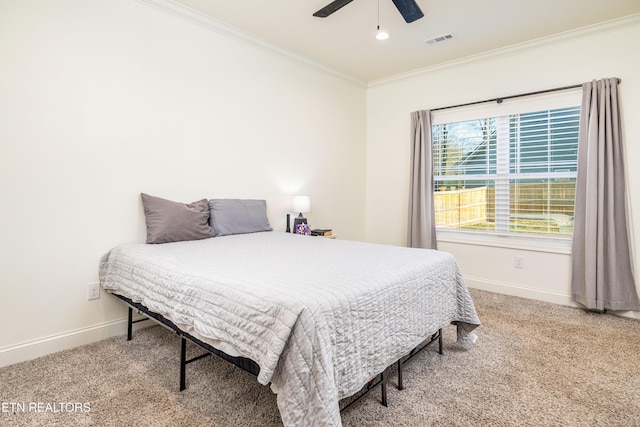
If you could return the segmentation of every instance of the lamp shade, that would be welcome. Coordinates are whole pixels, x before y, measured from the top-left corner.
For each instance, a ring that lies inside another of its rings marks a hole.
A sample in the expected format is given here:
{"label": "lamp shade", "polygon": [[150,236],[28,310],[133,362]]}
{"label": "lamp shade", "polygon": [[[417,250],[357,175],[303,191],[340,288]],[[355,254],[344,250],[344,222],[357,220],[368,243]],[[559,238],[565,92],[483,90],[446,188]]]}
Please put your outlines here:
{"label": "lamp shade", "polygon": [[294,196],[292,199],[292,205],[291,212],[306,213],[311,212],[310,197],[308,196]]}

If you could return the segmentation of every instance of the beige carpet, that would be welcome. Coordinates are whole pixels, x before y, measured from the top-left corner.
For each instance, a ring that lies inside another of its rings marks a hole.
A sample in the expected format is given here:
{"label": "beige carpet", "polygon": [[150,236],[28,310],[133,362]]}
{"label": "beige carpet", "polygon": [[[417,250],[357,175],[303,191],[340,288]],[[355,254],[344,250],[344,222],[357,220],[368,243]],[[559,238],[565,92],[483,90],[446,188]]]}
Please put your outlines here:
{"label": "beige carpet", "polygon": [[[586,312],[576,309],[480,291],[471,290],[483,325],[478,329],[479,341],[470,351],[464,351],[455,344],[455,328],[451,325],[444,330],[445,355],[441,356],[431,347],[405,365],[405,391],[395,390],[395,371],[391,377],[388,409],[379,404],[380,394],[375,391],[344,412],[342,417],[344,426],[640,426],[640,321]],[[136,331],[133,341],[127,342],[123,336],[0,369],[0,426],[281,426],[274,395],[251,376],[212,356],[187,366],[187,390],[178,392],[179,338],[161,326]],[[196,355],[197,348],[189,347]]]}

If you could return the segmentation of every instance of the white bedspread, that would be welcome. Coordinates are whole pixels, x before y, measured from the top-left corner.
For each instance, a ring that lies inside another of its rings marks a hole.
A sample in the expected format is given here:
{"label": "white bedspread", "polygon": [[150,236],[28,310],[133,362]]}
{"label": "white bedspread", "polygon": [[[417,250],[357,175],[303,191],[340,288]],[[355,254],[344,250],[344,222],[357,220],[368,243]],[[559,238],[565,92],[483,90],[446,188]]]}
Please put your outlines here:
{"label": "white bedspread", "polygon": [[100,280],[103,288],[131,299],[168,318],[183,330],[229,354],[250,358],[260,365],[258,381],[275,391],[283,423],[287,426],[341,426],[338,401],[355,393],[368,381],[443,326],[453,323],[458,325],[458,338],[464,346],[474,341],[473,330],[480,322],[454,257],[446,252],[381,245],[272,232],[264,232],[158,245],[124,244],[114,248],[101,259]]}

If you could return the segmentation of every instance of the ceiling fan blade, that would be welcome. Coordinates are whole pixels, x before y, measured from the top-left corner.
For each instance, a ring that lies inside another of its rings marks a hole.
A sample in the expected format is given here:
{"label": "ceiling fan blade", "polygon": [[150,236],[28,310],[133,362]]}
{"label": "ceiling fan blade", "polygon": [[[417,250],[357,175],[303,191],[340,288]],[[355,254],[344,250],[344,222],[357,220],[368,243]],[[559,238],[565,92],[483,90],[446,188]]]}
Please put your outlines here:
{"label": "ceiling fan blade", "polygon": [[354,0],[335,0],[323,8],[314,13],[313,16],[320,17],[324,18],[327,17],[341,8],[353,1]]}
{"label": "ceiling fan blade", "polygon": [[407,23],[410,23],[414,21],[423,17],[424,15],[415,0],[392,0],[396,7]]}

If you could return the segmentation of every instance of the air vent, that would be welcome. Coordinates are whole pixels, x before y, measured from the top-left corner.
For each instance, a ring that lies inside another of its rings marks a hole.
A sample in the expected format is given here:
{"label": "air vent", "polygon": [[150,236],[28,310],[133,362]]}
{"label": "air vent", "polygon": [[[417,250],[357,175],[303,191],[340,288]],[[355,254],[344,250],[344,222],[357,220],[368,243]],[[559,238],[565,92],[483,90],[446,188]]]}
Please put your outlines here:
{"label": "air vent", "polygon": [[424,41],[428,44],[433,44],[443,42],[454,38],[454,36],[452,33],[449,33],[434,37],[430,39]]}

